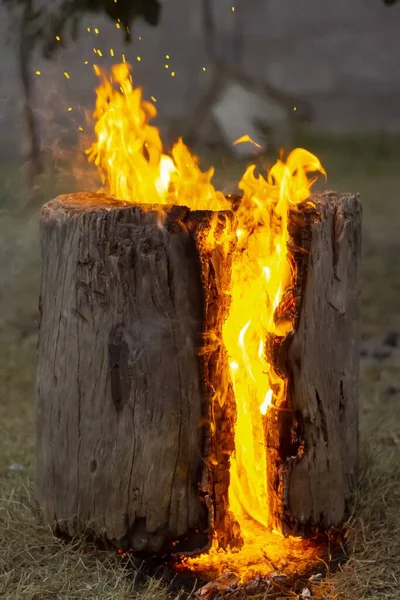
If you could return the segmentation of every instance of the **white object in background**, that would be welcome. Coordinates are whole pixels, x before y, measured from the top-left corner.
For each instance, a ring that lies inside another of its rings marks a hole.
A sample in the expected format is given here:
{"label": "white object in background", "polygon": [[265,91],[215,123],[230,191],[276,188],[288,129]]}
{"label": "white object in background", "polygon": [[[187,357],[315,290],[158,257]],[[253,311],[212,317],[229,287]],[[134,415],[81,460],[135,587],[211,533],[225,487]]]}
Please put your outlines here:
{"label": "white object in background", "polygon": [[[265,140],[261,139],[259,130],[256,122],[263,122],[272,129],[271,137],[275,139],[274,131],[283,131],[287,129],[287,115],[285,109],[274,101],[260,95],[247,89],[239,83],[233,82],[227,84],[212,109],[213,117],[217,123],[227,145],[231,147],[233,153],[237,156],[243,158],[250,157],[261,153],[266,150]],[[260,148],[250,143],[244,143],[233,145],[236,140],[247,134]]]}

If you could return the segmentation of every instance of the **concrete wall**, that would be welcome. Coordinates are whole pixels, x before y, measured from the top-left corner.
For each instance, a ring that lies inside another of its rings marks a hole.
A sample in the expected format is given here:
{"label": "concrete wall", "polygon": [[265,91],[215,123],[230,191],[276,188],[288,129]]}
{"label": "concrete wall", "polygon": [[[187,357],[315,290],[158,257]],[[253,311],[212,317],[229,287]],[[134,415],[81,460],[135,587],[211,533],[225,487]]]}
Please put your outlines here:
{"label": "concrete wall", "polygon": [[[233,56],[232,46],[236,20],[243,11],[244,56],[242,65],[249,73],[268,79],[278,87],[311,99],[315,109],[315,126],[334,131],[400,131],[400,5],[387,9],[380,0],[242,0],[244,11],[232,10],[235,0],[215,0],[215,15],[218,28],[218,53],[226,59]],[[163,14],[160,26],[154,29],[138,22],[133,31],[134,43],[129,47],[124,47],[120,31],[111,23],[94,16],[85,20],[79,41],[61,52],[54,61],[48,62],[38,56],[32,66],[33,70],[40,69],[43,75],[36,78],[39,111],[44,125],[43,134],[48,142],[64,138],[82,123],[84,117],[78,110],[91,109],[95,79],[86,60],[110,64],[110,59],[100,59],[93,53],[93,47],[100,48],[105,56],[111,46],[117,55],[125,52],[127,59],[135,65],[134,78],[143,87],[146,96],[155,95],[161,124],[171,118],[184,116],[193,103],[207,76],[207,62],[202,33],[201,0],[163,0]],[[10,27],[2,7],[0,13],[0,155],[9,155],[20,147],[19,104],[19,86],[12,44],[8,40]],[[100,28],[99,35],[86,32],[87,26]],[[71,80],[64,79],[63,71],[69,71]],[[74,110],[68,113],[67,106],[72,106]],[[176,72],[174,79],[170,74],[172,70]]]}

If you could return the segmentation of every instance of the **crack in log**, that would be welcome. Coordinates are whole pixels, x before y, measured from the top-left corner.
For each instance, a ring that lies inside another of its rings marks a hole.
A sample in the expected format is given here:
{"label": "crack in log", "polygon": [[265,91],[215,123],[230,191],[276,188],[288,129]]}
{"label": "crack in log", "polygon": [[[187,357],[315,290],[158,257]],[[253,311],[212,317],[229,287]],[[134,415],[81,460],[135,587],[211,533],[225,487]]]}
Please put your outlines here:
{"label": "crack in log", "polygon": [[[80,483],[80,457],[82,437],[81,434],[81,411],[82,395],[80,377],[80,346],[79,323],[79,318],[76,321],[76,334],[77,336],[76,343],[78,359],[77,362],[77,382],[78,404],[77,418],[78,418],[77,426],[78,436],[77,464],[77,470],[76,491],[77,499],[76,497],[77,505],[76,511],[78,522],[80,518],[80,495],[79,491]],[[76,287],[75,294],[75,302],[78,307],[78,291]]]}
{"label": "crack in log", "polygon": [[328,434],[328,429],[325,411],[324,406],[321,400],[319,393],[317,389],[315,389],[315,396],[318,408],[318,415],[320,415],[321,419],[321,426],[324,443],[327,444],[329,443]]}
{"label": "crack in log", "polygon": [[[181,448],[182,422],[182,402],[183,400],[181,375],[179,359],[179,351],[176,339],[175,325],[176,309],[173,298],[170,295],[172,306],[175,312],[175,315],[169,318],[174,350],[174,354],[177,372],[177,378],[180,402],[179,403],[180,414],[178,436],[178,446],[176,454],[176,459],[172,476],[170,497],[169,506],[169,521],[171,520],[172,502],[172,498],[174,490],[174,483],[179,459]],[[168,263],[168,253],[165,247],[163,247],[166,258],[168,272],[169,274]],[[170,278],[168,275],[168,280],[172,282],[172,274]],[[187,400],[185,397],[185,401],[187,405]]]}

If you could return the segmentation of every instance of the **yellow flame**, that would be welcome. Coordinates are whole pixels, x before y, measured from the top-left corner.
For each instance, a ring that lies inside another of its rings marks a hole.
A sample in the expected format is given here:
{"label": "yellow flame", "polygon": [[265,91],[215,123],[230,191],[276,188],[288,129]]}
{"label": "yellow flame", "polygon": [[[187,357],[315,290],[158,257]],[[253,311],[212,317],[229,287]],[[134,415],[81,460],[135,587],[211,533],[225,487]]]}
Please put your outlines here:
{"label": "yellow flame", "polygon": [[242,136],[233,142],[233,145],[237,145],[243,143],[250,143],[256,147],[258,148],[262,148],[262,146],[254,141],[248,134]]}
{"label": "yellow flame", "polygon": [[158,128],[148,124],[158,115],[154,104],[143,100],[141,88],[134,88],[130,75],[130,69],[127,63],[113,66],[110,78],[96,66],[95,73],[102,79],[97,91],[97,98],[94,116],[96,121],[95,128],[96,140],[88,152],[89,160],[94,162],[99,168],[104,185],[110,193],[118,199],[130,202],[153,204],[175,204],[186,205],[194,209],[208,209],[212,210],[229,209],[230,205],[221,192],[216,191],[211,181],[215,169],[202,172],[198,166],[198,160],[180,140],[172,147],[172,157],[163,154],[163,147]]}
{"label": "yellow flame", "polygon": [[[239,184],[243,195],[236,217],[236,247],[232,259],[229,313],[223,327],[223,342],[227,351],[237,414],[234,433],[235,451],[231,458],[230,471],[229,508],[235,520],[239,523],[244,544],[240,551],[222,552],[216,539],[209,553],[185,561],[191,569],[221,571],[225,569],[235,571],[243,581],[260,573],[267,574],[271,569],[265,559],[266,537],[268,533],[268,503],[266,437],[266,416],[270,405],[278,406],[285,400],[286,382],[275,370],[267,354],[266,341],[269,336],[284,336],[292,330],[294,323],[289,320],[285,323],[275,323],[274,314],[295,275],[287,252],[289,207],[309,198],[312,181],[306,176],[313,171],[324,172],[319,160],[306,150],[296,149],[288,157],[286,163],[279,159],[266,176],[255,177],[255,165],[247,169]],[[274,549],[289,548],[269,541],[268,545],[270,558],[274,558]],[[227,389],[216,390],[215,398],[223,403],[228,393]],[[305,557],[306,550],[302,547],[301,551]],[[290,546],[291,554],[296,551]],[[291,544],[293,540],[284,541]]]}
{"label": "yellow flame", "polygon": [[[311,172],[325,173],[317,157],[298,147],[285,160],[278,160],[265,177],[255,175],[255,165],[248,167],[238,185],[244,194],[236,212],[233,232],[236,242],[232,257],[229,312],[222,327],[222,340],[228,356],[229,377],[222,377],[220,389],[216,390],[213,402],[224,402],[228,393],[227,378],[233,387],[237,414],[234,433],[235,451],[231,457],[229,497],[229,508],[235,520],[239,523],[244,544],[239,552],[224,552],[222,561],[217,538],[209,553],[185,562],[194,569],[225,564],[246,576],[248,565],[263,562],[265,537],[268,525],[266,433],[266,416],[271,405],[278,406],[285,399],[286,382],[275,370],[267,353],[266,341],[271,336],[284,336],[294,328],[291,320],[275,322],[275,313],[295,277],[288,252],[288,215],[290,207],[307,200],[313,180],[308,177]],[[185,205],[192,209],[219,211],[231,208],[231,203],[212,184],[213,169],[201,172],[198,161],[180,139],[173,147],[170,156],[164,154],[159,130],[148,123],[157,115],[155,106],[143,100],[141,88],[134,88],[128,64],[114,65],[109,77],[96,66],[95,72],[102,80],[97,90],[95,140],[88,153],[89,157],[98,167],[105,187],[110,194],[123,201],[155,205],[176,204]],[[232,235],[228,219],[223,249],[227,254]],[[206,238],[210,249],[216,246],[215,234],[212,228]],[[247,135],[239,141],[252,141]]]}

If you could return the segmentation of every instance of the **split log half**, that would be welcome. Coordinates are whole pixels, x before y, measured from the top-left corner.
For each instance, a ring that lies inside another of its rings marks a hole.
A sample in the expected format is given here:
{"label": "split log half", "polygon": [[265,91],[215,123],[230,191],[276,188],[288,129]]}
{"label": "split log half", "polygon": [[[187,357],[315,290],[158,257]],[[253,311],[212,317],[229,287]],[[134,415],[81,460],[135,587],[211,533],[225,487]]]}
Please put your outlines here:
{"label": "split log half", "polygon": [[199,492],[208,419],[203,367],[199,352],[203,342],[205,311],[209,310],[205,304],[202,268],[197,247],[209,229],[213,215],[208,212],[190,212],[186,207],[169,207],[164,217],[156,208],[121,203],[99,194],[75,194],[59,197],[43,207],[41,218],[42,261],[41,313],[37,374],[37,492],[46,520],[60,531],[71,536],[84,531],[103,536],[120,547],[149,552],[161,552],[180,539],[182,549],[203,548],[209,545],[208,514],[204,499]]}
{"label": "split log half", "polygon": [[267,416],[267,457],[271,528],[282,528],[283,533],[313,535],[317,531],[339,526],[347,515],[356,475],[358,446],[358,401],[361,235],[361,206],[358,196],[327,192],[311,196],[312,205],[303,205],[292,211],[290,228],[292,256],[298,273],[294,294],[296,298],[296,320],[295,331],[277,347],[275,359],[277,369],[282,371],[288,379],[286,399],[282,405],[271,409]]}

